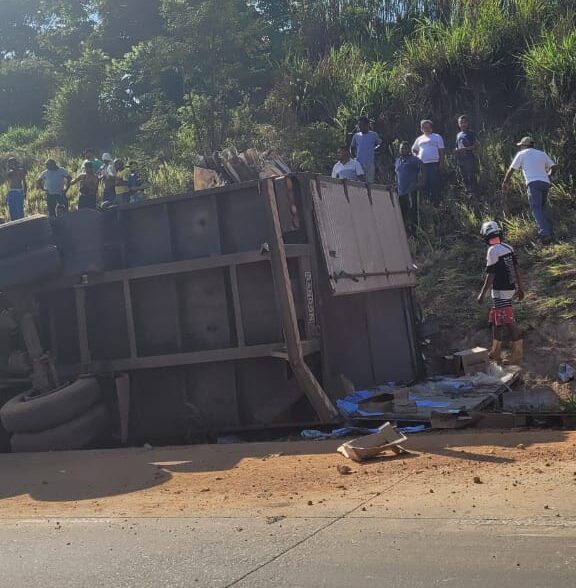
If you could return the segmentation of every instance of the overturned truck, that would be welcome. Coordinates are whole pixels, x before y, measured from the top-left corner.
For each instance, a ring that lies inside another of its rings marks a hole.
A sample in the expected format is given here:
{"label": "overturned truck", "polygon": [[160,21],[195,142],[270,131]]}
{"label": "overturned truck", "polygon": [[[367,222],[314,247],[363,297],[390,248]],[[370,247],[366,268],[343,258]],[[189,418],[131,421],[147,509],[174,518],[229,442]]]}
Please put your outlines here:
{"label": "overturned truck", "polygon": [[215,434],[245,430],[338,421],[335,400],[343,394],[343,380],[361,389],[392,381],[405,383],[419,377],[421,365],[415,333],[414,270],[396,194],[382,186],[345,182],[308,174],[296,174],[115,207],[107,210],[73,212],[51,221],[42,216],[0,226],[0,287],[5,295],[5,306],[19,332],[31,369],[30,383],[0,409],[0,417],[11,438],[13,452],[77,448],[110,442],[112,436],[124,443],[181,443],[213,438]]}

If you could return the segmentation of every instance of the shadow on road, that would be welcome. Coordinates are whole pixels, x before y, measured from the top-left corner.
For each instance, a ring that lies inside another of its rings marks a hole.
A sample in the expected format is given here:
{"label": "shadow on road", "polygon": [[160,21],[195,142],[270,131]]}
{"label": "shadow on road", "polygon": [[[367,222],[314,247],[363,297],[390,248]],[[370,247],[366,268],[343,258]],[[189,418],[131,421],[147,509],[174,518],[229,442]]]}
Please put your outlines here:
{"label": "shadow on road", "polygon": [[[262,468],[268,460],[284,456],[301,456],[305,458],[333,454],[336,461],[345,459],[335,454],[340,441],[308,442],[280,442],[221,445],[201,445],[185,447],[144,449],[138,448],[35,454],[0,454],[0,500],[27,494],[36,501],[57,502],[88,500],[123,495],[158,487],[170,481],[174,475],[219,472],[224,472],[238,467],[243,460],[257,460]],[[456,432],[413,435],[406,444],[407,449],[419,453],[445,456],[458,459],[501,464],[515,462],[514,456],[487,455],[486,446],[515,448],[519,443],[528,448],[533,444],[559,443],[566,439],[566,433],[561,431],[515,432]],[[308,460],[306,468],[315,467]],[[480,447],[485,448],[478,453],[473,450]],[[393,461],[384,459],[379,462]]]}

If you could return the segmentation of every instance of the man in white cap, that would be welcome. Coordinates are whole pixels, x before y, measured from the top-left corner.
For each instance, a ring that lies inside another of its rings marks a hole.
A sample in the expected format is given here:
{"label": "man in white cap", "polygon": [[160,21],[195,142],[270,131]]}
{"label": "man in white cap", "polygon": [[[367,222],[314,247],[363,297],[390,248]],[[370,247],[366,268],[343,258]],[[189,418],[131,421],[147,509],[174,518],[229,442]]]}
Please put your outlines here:
{"label": "man in white cap", "polygon": [[101,171],[101,178],[104,186],[103,197],[103,202],[107,202],[110,204],[116,204],[116,171],[111,154],[105,152],[102,156],[103,165]]}
{"label": "man in white cap", "polygon": [[522,170],[527,188],[529,202],[531,210],[537,224],[539,237],[544,244],[549,244],[552,240],[552,225],[546,211],[548,193],[551,185],[551,177],[556,170],[556,164],[545,151],[534,149],[534,140],[527,135],[516,145],[521,148],[515,157],[503,180],[502,189],[506,193],[510,188],[509,182],[514,170]]}

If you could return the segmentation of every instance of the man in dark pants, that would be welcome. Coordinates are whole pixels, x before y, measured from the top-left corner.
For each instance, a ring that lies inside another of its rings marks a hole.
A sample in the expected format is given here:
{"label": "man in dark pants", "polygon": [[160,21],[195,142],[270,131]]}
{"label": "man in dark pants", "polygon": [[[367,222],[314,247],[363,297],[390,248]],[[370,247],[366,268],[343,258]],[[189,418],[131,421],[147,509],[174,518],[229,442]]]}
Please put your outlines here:
{"label": "man in dark pants", "polygon": [[417,138],[412,148],[412,152],[421,160],[423,173],[424,194],[432,203],[435,207],[439,207],[441,196],[441,174],[444,170],[445,160],[445,147],[443,139],[439,134],[433,132],[433,123],[429,120],[422,120],[421,125],[422,135]]}
{"label": "man in dark pants", "polygon": [[46,168],[40,175],[37,180],[37,188],[46,193],[48,212],[50,217],[55,217],[57,206],[64,210],[68,210],[68,200],[66,195],[71,183],[72,179],[67,170],[58,166],[54,159],[48,159],[46,162]]}
{"label": "man in dark pants", "polygon": [[551,183],[550,178],[556,170],[556,165],[549,155],[543,151],[534,148],[534,140],[527,136],[522,139],[517,145],[521,148],[515,157],[503,180],[502,189],[505,192],[509,190],[509,182],[514,170],[522,170],[526,182],[529,202],[531,210],[537,224],[539,237],[544,244],[549,244],[552,240],[552,225],[546,211],[547,198]]}
{"label": "man in dark pants", "polygon": [[409,235],[414,235],[418,225],[418,183],[422,164],[420,160],[410,152],[410,144],[404,140],[400,145],[399,156],[395,163],[395,168],[397,179],[397,186],[399,199],[403,217],[406,228]]}
{"label": "man in dark pants", "polygon": [[455,154],[459,170],[461,174],[464,185],[468,193],[472,196],[478,196],[478,185],[479,163],[476,153],[478,146],[478,141],[475,133],[470,128],[469,118],[465,115],[458,117],[458,123],[460,131],[457,135]]}

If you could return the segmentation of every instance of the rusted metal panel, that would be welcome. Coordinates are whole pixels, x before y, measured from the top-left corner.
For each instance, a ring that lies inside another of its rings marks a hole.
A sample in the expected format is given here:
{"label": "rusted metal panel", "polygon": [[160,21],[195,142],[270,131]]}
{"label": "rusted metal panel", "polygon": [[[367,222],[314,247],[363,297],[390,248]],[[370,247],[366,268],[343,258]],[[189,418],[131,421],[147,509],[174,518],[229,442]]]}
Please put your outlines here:
{"label": "rusted metal panel", "polygon": [[407,291],[396,289],[371,292],[348,296],[324,296],[323,359],[326,365],[326,378],[325,387],[331,391],[337,389],[340,374],[351,380],[358,390],[392,381],[399,382],[409,382],[419,377],[420,367],[418,363],[416,346],[412,335],[414,330],[412,310]]}
{"label": "rusted metal panel", "polygon": [[383,187],[371,187],[355,182],[345,182],[328,178],[311,179],[311,191],[322,251],[334,295],[341,295],[397,288],[411,287],[415,285],[415,273],[399,206],[396,196]]}
{"label": "rusted metal panel", "polygon": [[224,267],[182,275],[178,277],[177,286],[181,310],[180,319],[183,342],[183,351],[188,352],[228,348],[234,345],[231,335],[229,310],[230,306],[227,297],[227,287]]}
{"label": "rusted metal panel", "polygon": [[174,276],[163,276],[159,277],[133,281],[131,285],[132,301],[138,356],[152,356],[176,353],[180,350],[178,344],[178,331],[180,318],[178,304],[173,287]]}
{"label": "rusted metal panel", "polygon": [[221,253],[220,238],[215,197],[209,195],[201,197],[193,198],[168,204],[175,260],[181,260],[192,259],[218,255]]}
{"label": "rusted metal panel", "polygon": [[[90,354],[93,361],[119,359],[129,357],[130,351],[123,283],[119,282],[112,284],[105,284],[85,287],[85,312]],[[79,323],[80,341],[82,341],[82,327]],[[80,315],[83,312],[77,309]]]}

